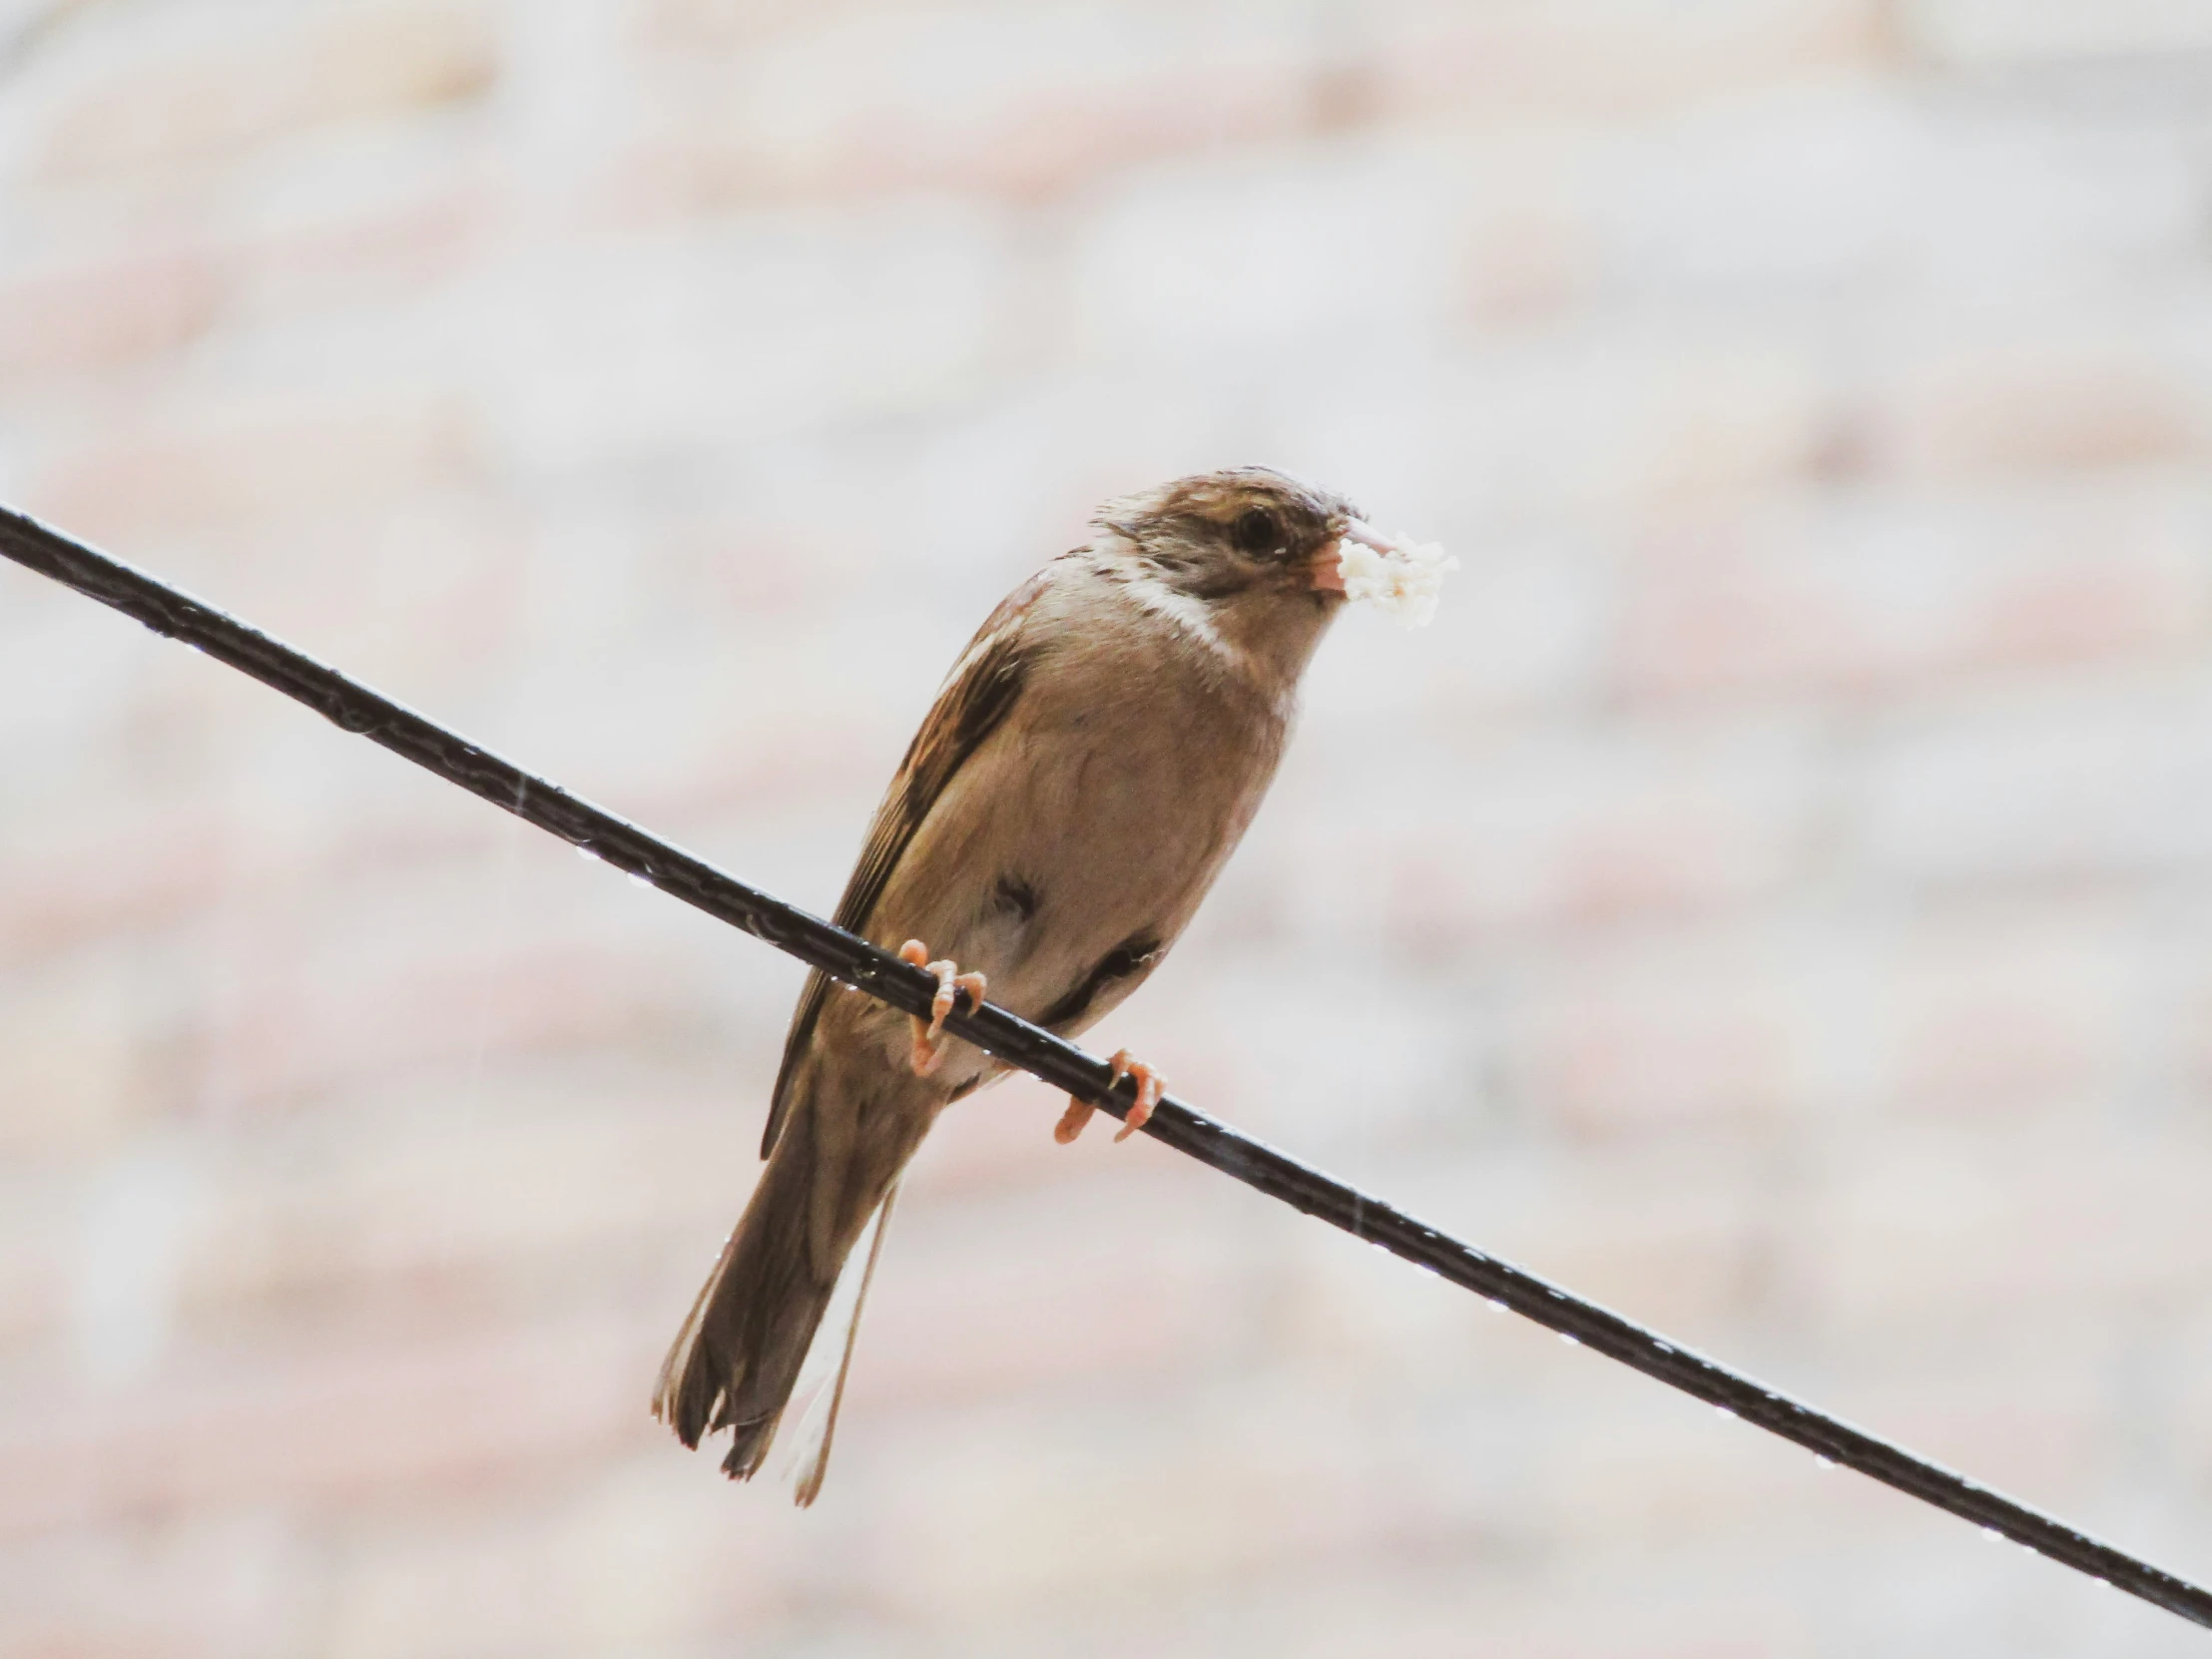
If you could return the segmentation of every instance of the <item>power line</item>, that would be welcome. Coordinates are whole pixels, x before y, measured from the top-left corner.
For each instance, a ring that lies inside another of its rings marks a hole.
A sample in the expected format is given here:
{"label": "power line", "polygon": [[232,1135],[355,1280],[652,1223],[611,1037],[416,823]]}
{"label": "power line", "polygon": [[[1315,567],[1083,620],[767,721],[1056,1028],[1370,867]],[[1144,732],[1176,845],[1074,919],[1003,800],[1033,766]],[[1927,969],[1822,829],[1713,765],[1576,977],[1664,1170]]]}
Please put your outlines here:
{"label": "power line", "polygon": [[[1458,1241],[1170,1097],[1157,1107],[1144,1131],[1174,1149],[1644,1374],[1809,1449],[2201,1625],[2212,1627],[2212,1593],[2003,1495],[1727,1368],[1500,1259]],[[196,598],[0,506],[0,553],[218,659],[414,763],[602,859],[909,1014],[926,1016],[937,982],[927,972],[716,868]],[[1108,1064],[995,1006],[963,1007],[946,1021],[953,1034],[1060,1089],[1124,1117],[1135,1092],[1115,1093]]]}

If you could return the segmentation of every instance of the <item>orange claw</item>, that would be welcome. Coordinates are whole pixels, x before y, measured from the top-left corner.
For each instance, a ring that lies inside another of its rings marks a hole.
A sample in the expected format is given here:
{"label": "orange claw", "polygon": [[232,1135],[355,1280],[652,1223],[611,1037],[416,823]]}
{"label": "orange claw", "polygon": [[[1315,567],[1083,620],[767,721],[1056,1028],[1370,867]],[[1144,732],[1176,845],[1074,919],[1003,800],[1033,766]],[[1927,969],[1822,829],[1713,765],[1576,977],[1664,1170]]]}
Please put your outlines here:
{"label": "orange claw", "polygon": [[1137,1098],[1125,1117],[1123,1125],[1114,1138],[1117,1143],[1142,1129],[1165,1093],[1164,1078],[1152,1068],[1132,1058],[1127,1049],[1121,1049],[1112,1058],[1113,1080],[1117,1084],[1124,1075],[1134,1076],[1138,1085]]}
{"label": "orange claw", "polygon": [[963,991],[969,996],[969,1011],[980,1007],[986,998],[987,978],[982,972],[959,973],[955,963],[948,959],[930,960],[927,948],[921,941],[908,939],[897,952],[900,960],[923,967],[937,978],[939,985],[932,999],[931,1016],[927,1021],[911,1015],[914,1031],[910,1063],[915,1075],[928,1076],[941,1062],[945,1045],[941,1034],[944,1021],[954,1009]]}
{"label": "orange claw", "polygon": [[[1149,1119],[1164,1094],[1164,1078],[1150,1066],[1133,1059],[1125,1047],[1112,1057],[1112,1085],[1117,1085],[1124,1076],[1134,1076],[1137,1081],[1137,1096],[1114,1139],[1117,1143],[1140,1130]],[[1054,1130],[1054,1140],[1061,1145],[1071,1144],[1081,1133],[1095,1110],[1091,1104],[1071,1096],[1066,1110]]]}

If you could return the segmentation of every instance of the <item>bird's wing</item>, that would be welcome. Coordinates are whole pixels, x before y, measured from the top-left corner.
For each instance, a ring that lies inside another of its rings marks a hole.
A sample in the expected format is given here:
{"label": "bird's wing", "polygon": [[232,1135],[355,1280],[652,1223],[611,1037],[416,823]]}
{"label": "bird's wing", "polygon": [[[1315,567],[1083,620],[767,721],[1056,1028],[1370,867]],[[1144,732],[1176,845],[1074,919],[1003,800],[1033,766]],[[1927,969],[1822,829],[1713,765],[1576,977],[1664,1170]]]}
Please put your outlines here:
{"label": "bird's wing", "polygon": [[[879,808],[833,918],[839,927],[864,934],[874,906],[915,833],[955,774],[1001,724],[1019,699],[1035,653],[1023,630],[1026,616],[1049,578],[1047,566],[1002,601],[969,644],[910,745]],[[792,1021],[762,1144],[762,1157],[770,1155],[787,1116],[789,1092],[797,1063],[806,1050],[830,988],[830,978],[818,969],[808,980]]]}

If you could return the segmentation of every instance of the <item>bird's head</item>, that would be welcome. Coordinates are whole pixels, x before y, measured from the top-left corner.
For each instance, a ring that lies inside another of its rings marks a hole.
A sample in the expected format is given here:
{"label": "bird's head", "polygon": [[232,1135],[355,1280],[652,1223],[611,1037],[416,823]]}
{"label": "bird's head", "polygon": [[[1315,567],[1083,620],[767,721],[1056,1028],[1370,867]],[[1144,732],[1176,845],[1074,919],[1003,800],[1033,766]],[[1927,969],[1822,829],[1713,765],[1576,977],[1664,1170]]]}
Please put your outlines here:
{"label": "bird's head", "polygon": [[1343,602],[1343,581],[1338,569],[1339,547],[1348,533],[1362,539],[1367,528],[1348,500],[1268,468],[1253,465],[1194,475],[1104,503],[1093,521],[1128,544],[1133,562],[1168,589],[1206,604],[1214,612],[1260,616],[1286,608],[1324,618]]}

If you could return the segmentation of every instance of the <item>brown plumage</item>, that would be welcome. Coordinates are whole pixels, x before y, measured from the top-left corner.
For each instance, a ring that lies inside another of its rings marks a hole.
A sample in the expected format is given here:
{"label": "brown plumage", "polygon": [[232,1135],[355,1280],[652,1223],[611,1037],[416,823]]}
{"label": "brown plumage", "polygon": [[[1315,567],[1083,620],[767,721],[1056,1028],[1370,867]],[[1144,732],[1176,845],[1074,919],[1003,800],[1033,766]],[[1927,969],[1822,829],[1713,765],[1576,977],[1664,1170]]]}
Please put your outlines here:
{"label": "brown plumage", "polygon": [[[1277,768],[1305,665],[1343,600],[1336,570],[1340,537],[1363,530],[1348,502],[1264,468],[1242,468],[1183,479],[1101,507],[1092,541],[1052,561],[999,604],[956,664],[880,804],[834,919],[891,950],[910,938],[988,978],[990,1000],[1069,1037],[1079,1035],[1144,981],[1175,941],[1248,825]],[[802,1448],[798,1501],[819,1492],[860,1307],[900,1172],[943,1106],[1002,1075],[990,1058],[957,1041],[922,1075],[905,1016],[813,974],[795,1012],[763,1142],[768,1167],[664,1364],[654,1407],[688,1446],[724,1426],[734,1430],[724,1469],[742,1479],[760,1468],[855,1242],[876,1218],[847,1329],[823,1334],[839,1359],[820,1443]]]}

